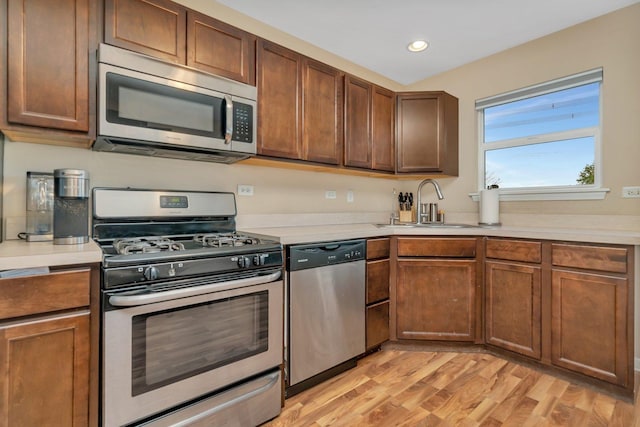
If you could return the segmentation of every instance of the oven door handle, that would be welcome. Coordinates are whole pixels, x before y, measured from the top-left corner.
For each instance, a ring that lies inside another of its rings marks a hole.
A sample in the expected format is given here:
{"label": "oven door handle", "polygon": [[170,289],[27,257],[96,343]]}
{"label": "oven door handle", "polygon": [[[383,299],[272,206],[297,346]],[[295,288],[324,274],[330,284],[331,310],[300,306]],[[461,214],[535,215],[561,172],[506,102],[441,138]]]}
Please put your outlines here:
{"label": "oven door handle", "polygon": [[129,307],[150,304],[199,295],[241,287],[258,285],[276,281],[281,277],[281,270],[275,272],[267,275],[228,281],[206,285],[176,289],[162,292],[138,295],[113,295],[109,297],[109,302],[112,306],[119,307]]}

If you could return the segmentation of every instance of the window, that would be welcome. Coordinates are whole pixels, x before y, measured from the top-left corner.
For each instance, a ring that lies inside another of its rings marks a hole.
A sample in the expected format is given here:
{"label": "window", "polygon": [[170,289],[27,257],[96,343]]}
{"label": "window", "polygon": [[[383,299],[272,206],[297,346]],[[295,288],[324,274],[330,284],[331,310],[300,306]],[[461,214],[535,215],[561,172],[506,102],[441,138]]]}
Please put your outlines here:
{"label": "window", "polygon": [[603,198],[607,190],[601,188],[600,145],[600,91],[602,79],[602,68],[586,72],[476,101],[476,109],[479,115],[479,189],[495,184],[500,186],[502,200],[586,199]]}

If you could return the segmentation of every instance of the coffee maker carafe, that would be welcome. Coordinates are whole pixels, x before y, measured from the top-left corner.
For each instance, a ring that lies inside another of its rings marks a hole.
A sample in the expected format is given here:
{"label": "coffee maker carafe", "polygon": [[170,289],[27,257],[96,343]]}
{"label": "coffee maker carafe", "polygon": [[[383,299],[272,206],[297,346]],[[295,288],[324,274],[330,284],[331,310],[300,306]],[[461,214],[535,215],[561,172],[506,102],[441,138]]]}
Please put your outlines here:
{"label": "coffee maker carafe", "polygon": [[27,172],[26,210],[27,218],[26,240],[31,242],[38,241],[49,241],[53,240],[53,211],[54,179],[52,173],[36,172]]}
{"label": "coffee maker carafe", "polygon": [[89,239],[88,234],[88,210],[90,189],[89,188],[89,172],[77,169],[56,169],[54,172],[54,211],[53,244],[78,244],[87,243]]}

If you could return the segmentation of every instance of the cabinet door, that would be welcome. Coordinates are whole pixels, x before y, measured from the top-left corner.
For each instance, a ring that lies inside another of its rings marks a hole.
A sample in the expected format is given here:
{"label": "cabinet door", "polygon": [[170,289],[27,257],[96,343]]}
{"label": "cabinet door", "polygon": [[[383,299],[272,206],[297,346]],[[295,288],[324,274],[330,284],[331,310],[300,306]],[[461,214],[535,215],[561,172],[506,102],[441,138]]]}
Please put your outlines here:
{"label": "cabinet door", "polygon": [[395,95],[393,92],[374,86],[372,96],[372,163],[371,167],[376,170],[395,171]]}
{"label": "cabinet door", "polygon": [[255,86],[255,36],[220,21],[196,12],[188,11],[187,18],[187,65],[207,72],[250,84]]}
{"label": "cabinet door", "polygon": [[345,156],[344,165],[348,166],[364,168],[371,168],[371,111],[370,106],[372,94],[372,85],[366,81],[360,80],[350,76],[345,76]]}
{"label": "cabinet door", "polygon": [[539,360],[541,356],[541,270],[539,266],[487,261],[485,265],[485,290],[486,294],[485,309],[485,324],[486,342]]}
{"label": "cabinet door", "polygon": [[380,259],[382,260],[367,261],[366,295],[366,304],[374,303],[389,298],[389,287],[390,265],[390,259]]}
{"label": "cabinet door", "polygon": [[301,134],[299,125],[300,119],[300,79],[302,58],[299,54],[269,42],[258,39],[257,56],[258,122],[258,141],[257,152],[261,155],[293,159],[301,159],[300,144]]}
{"label": "cabinet door", "polygon": [[302,142],[303,160],[339,165],[342,161],[343,133],[343,73],[336,69],[308,58],[303,61],[302,88],[303,101],[302,106]]}
{"label": "cabinet door", "polygon": [[105,42],[117,46],[166,60],[182,64],[186,64],[186,8],[169,0],[105,0]]}
{"label": "cabinet door", "polygon": [[629,385],[629,349],[631,336],[627,336],[627,326],[633,320],[628,318],[628,282],[625,278],[553,269],[552,274],[552,305],[551,356],[553,364],[616,384],[624,386]]}
{"label": "cabinet door", "polygon": [[424,172],[437,172],[452,175],[458,175],[458,103],[457,98],[443,92],[425,92],[427,93],[403,94],[398,96],[397,129],[397,147],[398,159],[397,172],[419,173]]}
{"label": "cabinet door", "polygon": [[389,301],[385,301],[366,307],[366,349],[369,350],[381,344],[389,339]]}
{"label": "cabinet door", "polygon": [[7,426],[26,426],[79,427],[88,425],[89,365],[89,313],[83,313],[13,324],[0,328],[0,363],[3,385],[0,389],[0,424]]}
{"label": "cabinet door", "polygon": [[475,260],[413,259],[399,259],[397,263],[396,302],[396,313],[397,336],[401,339],[467,341],[473,341],[475,333],[475,302],[476,264]]}
{"label": "cabinet door", "polygon": [[59,0],[52,6],[49,0],[9,0],[7,13],[8,23],[8,49],[7,53],[8,77],[7,121],[12,123],[58,129],[88,132],[89,128],[89,0]]}

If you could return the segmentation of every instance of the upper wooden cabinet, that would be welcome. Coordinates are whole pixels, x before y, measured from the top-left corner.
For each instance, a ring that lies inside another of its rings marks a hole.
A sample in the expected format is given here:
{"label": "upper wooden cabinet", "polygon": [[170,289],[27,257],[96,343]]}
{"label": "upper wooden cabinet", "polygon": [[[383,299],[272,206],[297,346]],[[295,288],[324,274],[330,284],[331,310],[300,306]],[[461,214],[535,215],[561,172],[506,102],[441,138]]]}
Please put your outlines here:
{"label": "upper wooden cabinet", "polygon": [[458,176],[458,99],[451,95],[441,91],[437,92],[403,93],[397,94],[397,173],[440,173],[452,176]]}
{"label": "upper wooden cabinet", "polygon": [[106,43],[124,48],[166,60],[183,64],[186,64],[186,20],[187,10],[178,4],[167,0],[105,0],[105,30],[104,39]]}
{"label": "upper wooden cabinet", "polygon": [[257,51],[258,123],[258,154],[267,156],[297,160],[303,160],[335,165],[341,164],[342,141],[342,72],[317,61],[312,60],[286,48],[264,40],[259,40]]}
{"label": "upper wooden cabinet", "polygon": [[176,63],[188,65],[201,70],[250,84],[255,84],[255,36],[220,21],[194,11],[168,0],[105,0],[105,31],[104,38],[106,43]]}
{"label": "upper wooden cabinet", "polygon": [[[6,82],[7,94],[6,103],[2,103],[6,110],[2,117],[2,130],[12,138],[16,133],[21,140],[38,139],[38,133],[43,139],[53,140],[60,136],[50,130],[75,131],[71,139],[89,140],[95,133],[93,118],[91,111],[92,99],[90,71],[90,55],[95,54],[94,5],[90,0],[59,0],[53,8],[50,2],[43,0],[9,0],[0,5],[8,9],[0,14],[6,20],[6,43],[0,50],[6,49],[6,67],[2,67],[2,79]],[[30,130],[20,125],[35,127]],[[31,132],[31,137],[22,135]]]}
{"label": "upper wooden cabinet", "polygon": [[192,11],[188,11],[187,18],[187,65],[204,71],[253,85],[255,84],[255,49],[256,37],[237,28],[202,14]]}
{"label": "upper wooden cabinet", "polygon": [[300,77],[302,62],[301,56],[295,52],[264,40],[258,40],[257,53],[257,72],[258,106],[258,137],[257,152],[262,155],[282,158],[295,159],[301,159],[300,141],[301,137],[300,124],[300,107],[301,91]]}
{"label": "upper wooden cabinet", "polygon": [[343,73],[334,68],[308,58],[304,58],[302,70],[302,158],[306,160],[336,165],[341,165],[343,141],[343,116],[342,112],[343,98]]}
{"label": "upper wooden cabinet", "polygon": [[395,93],[376,86],[366,81],[346,75],[345,83],[345,166],[385,171],[394,171],[394,146]]}
{"label": "upper wooden cabinet", "polygon": [[366,81],[355,78],[351,76],[345,76],[345,166],[367,168],[371,168],[371,154],[372,150],[371,135],[371,101],[372,85]]}
{"label": "upper wooden cabinet", "polygon": [[372,110],[371,114],[372,126],[372,161],[371,168],[375,170],[388,171],[392,172],[395,171],[395,130],[396,100],[395,93],[374,85],[372,93]]}

